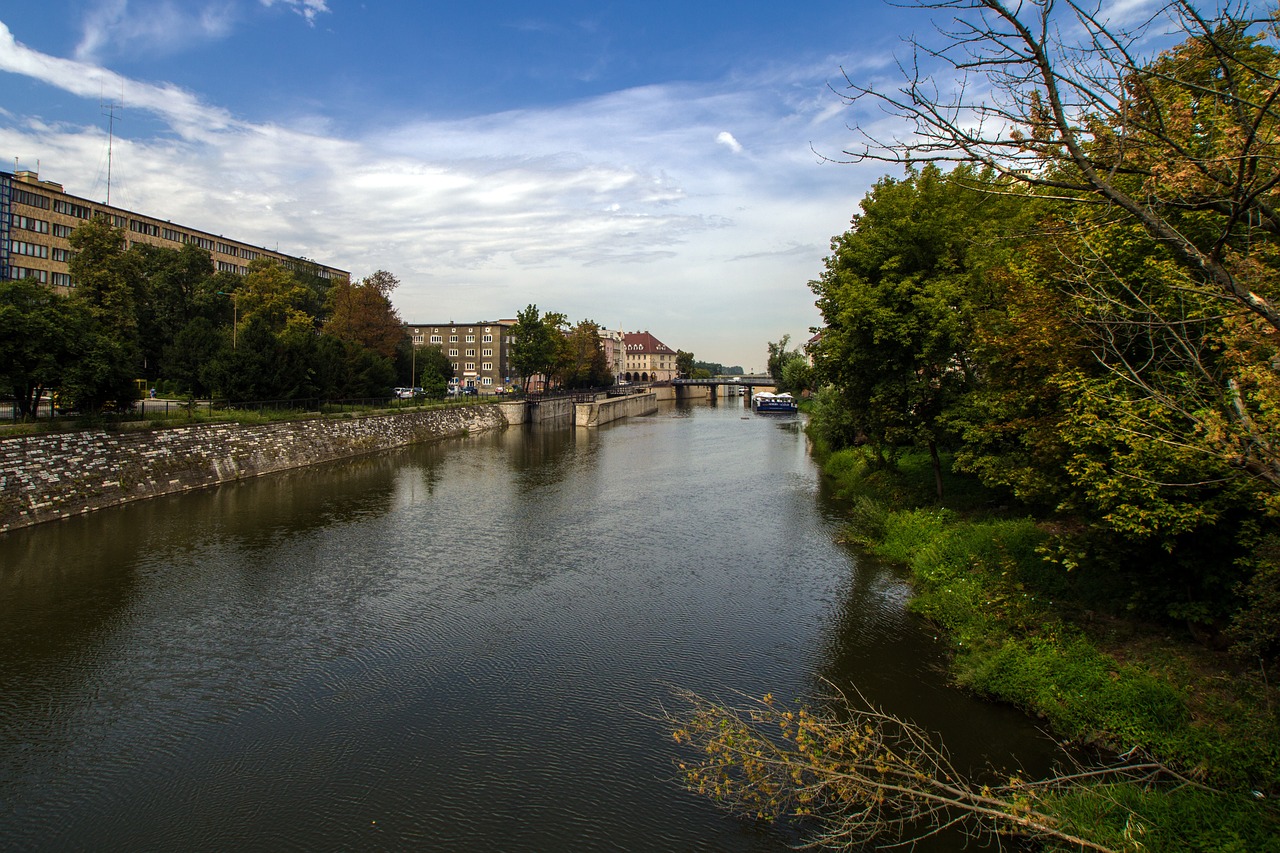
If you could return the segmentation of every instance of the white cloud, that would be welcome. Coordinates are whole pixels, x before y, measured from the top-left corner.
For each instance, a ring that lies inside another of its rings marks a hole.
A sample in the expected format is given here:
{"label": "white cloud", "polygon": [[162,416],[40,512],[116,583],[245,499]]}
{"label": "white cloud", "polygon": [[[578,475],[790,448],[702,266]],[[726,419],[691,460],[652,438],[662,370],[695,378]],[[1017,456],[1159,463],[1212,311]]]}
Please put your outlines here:
{"label": "white cloud", "polygon": [[735,153],[741,153],[743,149],[741,145],[735,137],[730,133],[726,131],[721,131],[716,137],[716,142],[725,146]]}
{"label": "white cloud", "polygon": [[276,5],[281,5],[291,9],[305,18],[308,23],[314,25],[317,14],[330,12],[325,0],[259,0],[263,6],[269,8]]}
{"label": "white cloud", "polygon": [[[787,75],[706,86],[647,86],[547,109],[519,110],[448,122],[412,117],[397,126],[367,126],[358,138],[327,135],[322,121],[299,127],[249,122],[178,87],[127,80],[94,64],[48,56],[20,45],[0,23],[0,70],[35,79],[92,101],[123,88],[127,111],[146,111],[163,124],[165,132],[148,137],[116,136],[112,203],[350,269],[357,276],[385,267],[402,279],[396,305],[406,319],[510,316],[529,302],[579,318],[651,330],[667,343],[723,363],[762,367],[766,343],[788,333],[798,340],[819,320],[805,282],[819,275],[830,235],[844,230],[861,194],[880,170],[817,166],[809,142],[847,132],[822,97],[796,94],[797,82]],[[46,176],[84,197],[100,186],[105,135],[101,128],[64,126],[11,115],[0,118],[0,149],[39,155]],[[750,134],[753,156],[726,163],[719,146],[742,151],[726,124]],[[146,122],[124,122],[125,133]]]}
{"label": "white cloud", "polygon": [[179,4],[168,0],[153,0],[141,2],[126,0],[99,0],[90,7],[83,20],[81,38],[74,54],[77,59],[88,61],[140,51],[163,55],[175,53],[193,44],[225,38],[231,31],[237,18],[234,4],[230,1]]}

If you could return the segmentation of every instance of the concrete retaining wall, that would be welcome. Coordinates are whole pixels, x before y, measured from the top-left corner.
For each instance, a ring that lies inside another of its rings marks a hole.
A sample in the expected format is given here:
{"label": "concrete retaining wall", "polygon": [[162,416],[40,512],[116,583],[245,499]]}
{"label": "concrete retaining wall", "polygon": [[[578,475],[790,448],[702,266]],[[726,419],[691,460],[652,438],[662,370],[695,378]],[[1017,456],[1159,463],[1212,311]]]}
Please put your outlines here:
{"label": "concrete retaining wall", "polygon": [[626,417],[648,415],[657,411],[657,397],[653,392],[624,397],[600,399],[590,403],[575,404],[574,422],[577,427],[596,427]]}
{"label": "concrete retaining wall", "polygon": [[501,410],[492,404],[346,419],[316,419],[251,426],[216,424],[131,432],[86,431],[0,439],[0,532],[135,500],[214,485],[230,481],[464,433],[503,428],[507,423]]}

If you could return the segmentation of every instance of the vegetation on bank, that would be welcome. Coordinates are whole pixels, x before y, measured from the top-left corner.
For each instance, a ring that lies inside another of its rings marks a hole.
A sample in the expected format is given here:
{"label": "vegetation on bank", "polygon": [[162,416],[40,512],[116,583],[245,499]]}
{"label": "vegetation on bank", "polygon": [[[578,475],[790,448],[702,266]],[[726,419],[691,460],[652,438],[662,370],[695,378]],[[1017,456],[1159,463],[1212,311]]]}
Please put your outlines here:
{"label": "vegetation on bank", "polygon": [[[870,102],[903,119],[913,132],[882,142],[866,127],[851,158],[904,164],[905,175],[881,179],[867,195],[811,285],[823,318],[808,377],[786,338],[770,347],[771,370],[812,384],[810,432],[855,507],[849,537],[910,568],[918,592],[913,607],[952,638],[956,679],[967,688],[1038,714],[1062,738],[1111,765],[1067,774],[1030,793],[1014,784],[998,802],[925,811],[930,827],[975,818],[979,833],[1023,833],[1006,820],[1029,809],[1040,817],[1024,833],[1061,845],[1111,850],[1262,850],[1279,848],[1280,699],[1268,682],[1280,659],[1280,162],[1280,17],[1241,3],[1208,10],[1174,0],[1135,32],[1114,27],[1087,3],[916,2],[947,17],[934,42],[916,45],[926,64],[901,63],[909,76],[936,62],[970,81],[953,89],[911,75],[896,89],[847,80],[851,103]],[[820,794],[823,826],[852,812],[875,815],[880,802],[874,788],[833,784],[858,775],[857,742],[834,736],[821,750],[842,760],[814,776],[815,762],[781,788],[769,788],[778,760],[758,761],[769,750],[742,730],[771,715],[714,705],[694,740],[706,751],[687,777],[729,804],[743,805],[742,792],[765,792],[768,807]],[[909,805],[930,800],[928,767],[902,778]],[[1156,56],[1139,56],[1145,38],[1170,45]]]}

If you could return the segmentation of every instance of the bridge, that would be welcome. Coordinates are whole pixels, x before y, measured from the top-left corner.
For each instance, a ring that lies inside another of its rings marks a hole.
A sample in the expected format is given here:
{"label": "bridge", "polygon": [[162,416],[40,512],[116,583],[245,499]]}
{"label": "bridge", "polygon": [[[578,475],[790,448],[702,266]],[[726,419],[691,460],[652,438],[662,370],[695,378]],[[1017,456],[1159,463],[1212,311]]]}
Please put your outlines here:
{"label": "bridge", "polygon": [[776,386],[775,380],[767,375],[735,375],[731,376],[722,376],[700,379],[674,379],[671,383],[676,389],[677,397],[681,388],[690,387],[709,387],[712,400],[717,396],[717,389],[723,386],[731,388],[746,388],[746,397],[750,397],[755,388],[766,387],[772,388]]}

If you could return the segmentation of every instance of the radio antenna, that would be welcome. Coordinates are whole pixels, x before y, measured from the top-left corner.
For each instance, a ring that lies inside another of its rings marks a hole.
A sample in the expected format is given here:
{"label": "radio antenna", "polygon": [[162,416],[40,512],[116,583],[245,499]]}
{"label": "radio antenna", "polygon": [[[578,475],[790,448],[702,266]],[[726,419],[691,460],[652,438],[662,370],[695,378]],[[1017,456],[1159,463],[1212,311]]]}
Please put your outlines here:
{"label": "radio antenna", "polygon": [[112,101],[103,101],[101,105],[104,115],[109,116],[109,136],[107,158],[106,204],[110,206],[111,200],[112,163],[114,134],[114,124],[116,117],[116,110],[123,107],[123,92],[120,102]]}

